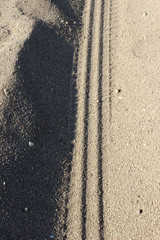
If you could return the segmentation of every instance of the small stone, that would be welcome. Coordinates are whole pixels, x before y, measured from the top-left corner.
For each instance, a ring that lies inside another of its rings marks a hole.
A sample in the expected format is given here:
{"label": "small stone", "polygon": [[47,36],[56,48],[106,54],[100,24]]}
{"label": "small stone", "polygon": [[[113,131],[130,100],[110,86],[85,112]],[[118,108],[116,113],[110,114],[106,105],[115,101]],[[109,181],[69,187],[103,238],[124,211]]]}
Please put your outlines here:
{"label": "small stone", "polygon": [[67,22],[69,21],[64,22],[66,23],[66,25],[70,24]]}
{"label": "small stone", "polygon": [[7,185],[6,184],[5,180],[4,182],[3,180],[3,186]]}
{"label": "small stone", "polygon": [[25,210],[26,213],[28,211],[28,207],[25,207],[24,211]]}
{"label": "small stone", "polygon": [[144,17],[148,15],[145,11],[143,14],[143,18]]}
{"label": "small stone", "polygon": [[52,235],[51,234],[50,239],[54,239],[54,236]]}
{"label": "small stone", "polygon": [[76,24],[76,21],[74,21],[74,24]]}
{"label": "small stone", "polygon": [[117,97],[121,100],[122,100],[122,97],[121,96]]}
{"label": "small stone", "polygon": [[117,94],[121,92],[121,89],[115,89],[115,93]]}
{"label": "small stone", "polygon": [[10,92],[9,89],[4,89],[4,93],[7,97],[8,96]]}
{"label": "small stone", "polygon": [[140,208],[139,213],[142,214],[143,212],[142,208],[141,210]]}
{"label": "small stone", "polygon": [[34,143],[31,141],[29,141],[29,146],[32,147],[34,146]]}

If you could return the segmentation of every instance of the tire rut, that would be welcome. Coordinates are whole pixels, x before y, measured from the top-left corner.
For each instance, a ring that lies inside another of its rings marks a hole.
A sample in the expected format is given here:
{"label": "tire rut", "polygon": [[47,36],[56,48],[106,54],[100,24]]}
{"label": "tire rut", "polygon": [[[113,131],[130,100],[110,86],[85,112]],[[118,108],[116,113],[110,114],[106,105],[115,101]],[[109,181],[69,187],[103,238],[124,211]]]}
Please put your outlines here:
{"label": "tire rut", "polygon": [[[112,88],[110,79],[111,79],[111,28],[112,1],[107,1],[103,0],[99,1],[92,0],[88,0],[84,9],[82,34],[79,49],[78,62],[77,83],[78,95],[77,93],[78,104],[76,130],[76,138],[74,144],[73,164],[71,174],[71,181],[68,208],[68,217],[67,221],[68,227],[67,239],[83,239],[81,240],[90,239],[104,240],[104,209],[103,196],[104,192],[103,185],[103,159],[108,157],[103,152],[105,144],[102,142],[106,141],[106,129],[103,133],[103,127],[111,121],[111,88]],[[107,56],[106,58],[104,50],[107,46]],[[107,117],[103,116],[103,112],[107,113]],[[106,41],[103,39],[107,36]]]}

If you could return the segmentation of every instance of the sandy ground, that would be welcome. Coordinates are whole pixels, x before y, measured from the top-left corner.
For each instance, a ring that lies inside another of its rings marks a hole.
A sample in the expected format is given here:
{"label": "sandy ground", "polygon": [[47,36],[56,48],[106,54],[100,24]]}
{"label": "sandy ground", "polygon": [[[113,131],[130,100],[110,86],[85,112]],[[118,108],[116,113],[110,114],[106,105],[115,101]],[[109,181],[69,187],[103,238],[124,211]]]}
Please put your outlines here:
{"label": "sandy ground", "polygon": [[0,240],[45,240],[49,239],[68,240],[160,240],[159,218],[160,206],[159,192],[160,188],[160,114],[160,83],[159,79],[160,71],[160,31],[159,27],[160,9],[160,4],[158,0],[153,1],[139,0],[85,0],[31,0],[0,0],[0,207]]}

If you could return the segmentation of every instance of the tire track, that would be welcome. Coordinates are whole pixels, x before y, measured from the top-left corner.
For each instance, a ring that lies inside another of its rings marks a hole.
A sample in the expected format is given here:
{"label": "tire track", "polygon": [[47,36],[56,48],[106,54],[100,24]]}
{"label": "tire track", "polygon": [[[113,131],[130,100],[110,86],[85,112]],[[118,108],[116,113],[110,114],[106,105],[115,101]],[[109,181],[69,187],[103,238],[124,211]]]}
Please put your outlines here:
{"label": "tire track", "polygon": [[101,37],[103,32],[101,32],[102,20],[102,1],[95,1],[94,8],[93,27],[91,51],[91,60],[90,81],[89,104],[88,132],[88,147],[87,152],[88,150],[87,169],[87,190],[86,194],[87,214],[86,230],[87,234],[85,239],[99,239],[100,227],[100,218],[99,220],[100,212],[100,197],[102,200],[102,192],[103,191],[99,192],[99,178],[100,180],[99,171],[99,164],[102,160],[101,156],[103,155],[99,156],[100,144],[99,139],[100,141],[100,133],[101,129],[99,129],[99,124],[101,121],[101,114],[99,114],[100,106],[102,102],[99,95],[100,79],[100,61],[102,61],[101,57],[100,50]]}
{"label": "tire track", "polygon": [[103,94],[102,96],[103,90],[103,56],[104,46],[103,42],[104,34],[103,36],[104,24],[104,1],[106,0],[102,0],[101,9],[101,13],[102,11],[101,17],[100,32],[102,33],[100,37],[100,44],[99,55],[100,53],[99,60],[99,86],[98,90],[99,102],[99,110],[98,108],[99,114],[99,123],[98,121],[99,136],[98,141],[99,145],[98,154],[99,158],[98,163],[98,173],[99,179],[98,179],[99,199],[99,222],[100,226],[99,231],[100,240],[104,240],[104,213],[103,194],[103,147],[102,149],[103,143],[103,130],[102,132],[103,126],[103,102]]}
{"label": "tire track", "polygon": [[109,233],[108,224],[109,219],[108,210],[108,165],[110,153],[109,152],[110,144],[112,141],[110,131],[111,131],[112,117],[112,100],[113,96],[112,96],[114,85],[114,63],[115,53],[117,42],[116,37],[118,33],[118,23],[119,15],[118,17],[119,8],[119,4],[118,0],[110,0],[106,1],[104,0],[104,7],[105,11],[104,13],[103,30],[104,28],[103,35],[103,54],[102,52],[103,57],[102,70],[103,74],[102,85],[102,97],[103,101],[102,108],[102,136],[103,142],[102,140],[103,163],[102,169],[103,177],[103,227],[104,225],[103,231],[104,239],[108,239],[108,231]]}
{"label": "tire track", "polygon": [[[86,82],[87,72],[89,70],[89,66],[87,70],[89,56],[88,55],[88,50],[90,34],[90,26],[92,15],[91,8],[92,10],[92,0],[88,0],[86,4],[83,16],[84,22],[81,41],[79,45],[78,68],[77,75],[77,79],[80,79],[80,81],[77,80],[77,88],[78,92],[77,97],[78,101],[77,106],[77,121],[76,136],[74,144],[73,159],[72,169],[71,176],[70,189],[68,207],[68,223],[67,221],[68,228],[67,239],[73,240],[77,239],[81,239],[82,234],[82,219],[81,215],[85,216],[85,204],[82,209],[82,194],[85,198],[84,189],[82,186],[82,179],[84,178],[83,163],[83,158],[85,154],[84,141],[85,124],[85,120],[84,116],[86,116],[85,109],[85,102],[87,99],[85,96],[87,86]],[[81,213],[81,209],[83,213]],[[85,186],[85,181],[84,184]],[[85,223],[85,218],[84,221]]]}
{"label": "tire track", "polygon": [[87,199],[88,199],[87,192],[89,177],[89,164],[88,160],[90,156],[89,157],[89,152],[88,150],[90,142],[89,135],[90,137],[89,131],[90,131],[89,127],[90,127],[89,123],[90,117],[90,110],[89,106],[90,102],[90,89],[92,85],[90,76],[91,74],[91,65],[92,51],[92,47],[90,43],[92,42],[93,26],[94,22],[93,24],[94,10],[95,0],[92,0],[91,4],[90,15],[89,35],[88,41],[87,56],[87,68],[85,80],[86,81],[85,98],[85,108],[84,127],[84,141],[83,160],[83,165],[82,184],[82,207],[81,211],[82,213],[82,239],[86,239],[87,235],[87,231],[86,226],[88,218],[87,210],[88,206]]}
{"label": "tire track", "polygon": [[[84,23],[79,51],[77,81],[78,97],[78,105],[76,131],[76,138],[74,144],[73,162],[71,176],[71,182],[68,207],[68,228],[67,239],[71,240],[74,239],[90,240],[97,239],[104,240],[104,227],[103,178],[104,141],[106,140],[106,132],[102,129],[106,127],[106,123],[111,121],[111,111],[112,107],[111,102],[111,77],[112,73],[111,68],[111,27],[112,1],[108,1],[102,0],[98,1],[92,0],[88,0],[85,7],[83,19],[84,19]],[[107,47],[107,59],[105,56],[104,48]],[[104,40],[107,33],[107,45]],[[108,114],[107,118],[102,116],[107,112]]]}

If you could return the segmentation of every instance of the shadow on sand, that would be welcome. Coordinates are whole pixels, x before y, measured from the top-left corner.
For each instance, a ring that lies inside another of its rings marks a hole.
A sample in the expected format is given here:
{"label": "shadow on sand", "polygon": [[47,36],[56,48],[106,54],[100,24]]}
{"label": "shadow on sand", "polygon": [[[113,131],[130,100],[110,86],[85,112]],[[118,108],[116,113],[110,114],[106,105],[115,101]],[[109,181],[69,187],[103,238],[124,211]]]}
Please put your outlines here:
{"label": "shadow on sand", "polygon": [[67,18],[72,19],[72,21],[76,21],[79,25],[79,20],[69,1],[70,0],[51,0],[51,3],[56,5],[63,13]]}
{"label": "shadow on sand", "polygon": [[[65,195],[69,185],[69,173],[70,169],[72,148],[69,125],[69,115],[71,74],[73,61],[73,55],[74,49],[64,38],[57,34],[56,28],[50,28],[45,22],[40,21],[36,23],[30,38],[25,43],[18,57],[15,73],[16,83],[9,97],[9,101],[4,113],[4,122],[0,129],[2,133],[1,137],[6,140],[5,151],[3,148],[4,158],[9,162],[2,165],[1,174],[2,179],[1,204],[1,235],[0,239],[15,240],[41,240],[50,239],[50,235],[54,235],[55,239],[65,239],[65,220],[61,219],[62,215],[67,214],[65,207],[66,201]],[[73,89],[72,100],[76,108],[76,98],[75,90]],[[29,147],[29,141],[33,142],[35,146]],[[75,118],[71,124],[74,129]]]}

